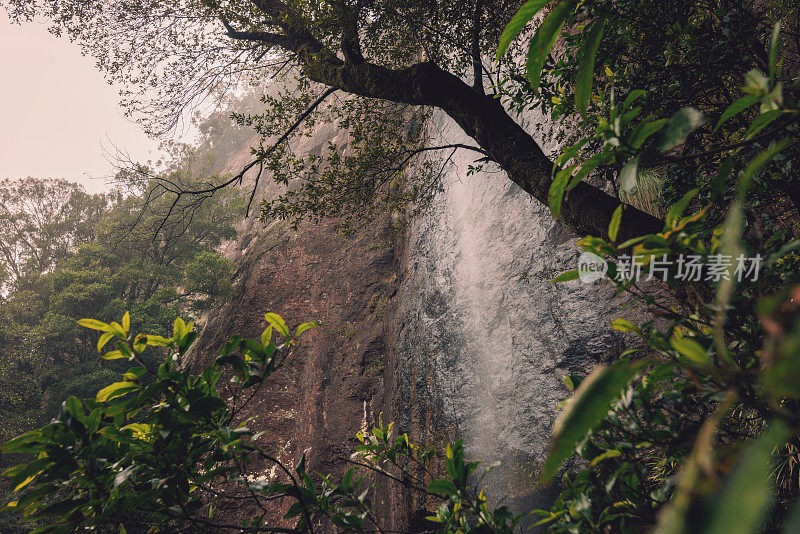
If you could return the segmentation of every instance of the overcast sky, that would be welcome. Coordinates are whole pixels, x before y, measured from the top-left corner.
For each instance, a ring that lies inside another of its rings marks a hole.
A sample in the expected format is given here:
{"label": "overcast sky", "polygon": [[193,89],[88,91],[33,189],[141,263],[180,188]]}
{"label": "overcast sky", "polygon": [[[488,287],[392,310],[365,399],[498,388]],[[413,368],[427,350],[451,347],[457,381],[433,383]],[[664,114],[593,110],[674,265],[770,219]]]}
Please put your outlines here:
{"label": "overcast sky", "polygon": [[135,160],[142,161],[156,157],[158,142],[148,138],[138,125],[125,119],[118,104],[118,90],[108,84],[95,67],[92,58],[81,56],[79,48],[64,38],[55,38],[40,24],[30,23],[19,26],[10,24],[4,11],[0,11],[0,178],[21,178],[26,176],[64,178],[80,181],[91,191],[96,192],[105,188],[101,178],[113,173],[113,166],[105,159],[103,148],[113,151],[115,145],[126,150]]}

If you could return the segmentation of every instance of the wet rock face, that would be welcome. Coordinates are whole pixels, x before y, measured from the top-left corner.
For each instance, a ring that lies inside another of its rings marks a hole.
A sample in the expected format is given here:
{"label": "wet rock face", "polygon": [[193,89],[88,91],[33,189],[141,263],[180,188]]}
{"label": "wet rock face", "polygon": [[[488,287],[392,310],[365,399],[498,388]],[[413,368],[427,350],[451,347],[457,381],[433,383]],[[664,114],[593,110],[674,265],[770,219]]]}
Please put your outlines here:
{"label": "wet rock face", "polygon": [[[396,263],[391,227],[381,220],[346,240],[336,232],[334,220],[304,226],[297,232],[284,223],[273,223],[248,241],[240,259],[235,291],[230,303],[211,313],[190,364],[197,369],[212,362],[229,336],[237,333],[257,340],[265,326],[264,313],[270,311],[282,314],[291,328],[308,319],[323,323],[302,335],[301,346],[284,367],[271,376],[241,415],[242,419],[254,418],[247,424],[255,432],[266,432],[257,443],[287,466],[294,467],[305,452],[310,470],[340,475],[349,467],[345,461],[355,449],[355,433],[376,423],[376,415],[384,410],[385,387],[386,364],[391,347],[390,322],[385,320],[389,303],[397,288]],[[411,515],[397,486],[381,486],[379,495],[373,499],[392,518],[403,520]],[[249,475],[251,479],[278,480],[283,474],[271,464],[255,464]],[[259,509],[220,509],[220,517],[234,521],[260,514]],[[271,503],[272,519],[280,524],[290,501]],[[327,532],[335,530],[320,523],[318,531]]]}
{"label": "wet rock face", "polygon": [[[408,238],[407,255],[397,315],[400,414],[410,414],[404,424],[424,423],[418,430],[420,438],[433,438],[450,428],[463,438],[468,456],[488,463],[500,460],[503,465],[488,478],[492,497],[541,501],[533,487],[535,468],[543,459],[559,402],[569,394],[560,377],[574,373],[584,373],[595,364],[614,357],[625,349],[622,337],[608,328],[612,318],[631,315],[619,309],[626,299],[613,296],[610,287],[580,283],[552,284],[551,279],[563,272],[577,267],[576,237],[551,217],[548,208],[530,199],[501,173],[490,169],[467,176],[467,168],[476,156],[460,150],[445,178],[444,191],[438,195],[430,209],[412,224]],[[442,126],[442,136],[449,142],[467,142],[454,127]]]}
{"label": "wet rock face", "polygon": [[[532,200],[493,167],[467,175],[475,154],[459,150],[444,177],[444,188],[427,211],[400,233],[388,214],[346,240],[335,232],[335,220],[303,225],[297,232],[281,222],[266,226],[252,218],[242,224],[239,242],[231,244],[226,253],[237,262],[236,293],[229,304],[210,313],[192,365],[209,364],[231,334],[259,337],[265,311],[277,312],[294,324],[313,319],[325,324],[308,332],[291,365],[272,376],[243,417],[257,417],[248,425],[256,431],[266,431],[259,444],[291,466],[307,451],[312,470],[341,473],[354,446],[354,433],[376,423],[380,414],[420,442],[439,445],[455,437],[463,438],[469,459],[503,463],[486,480],[491,498],[512,503],[519,510],[548,506],[550,495],[534,488],[535,472],[544,455],[559,401],[570,394],[560,381],[563,375],[586,372],[596,363],[612,359],[625,349],[622,337],[608,328],[613,317],[632,317],[609,287],[576,283],[550,284],[555,275],[577,267],[576,237],[552,218],[547,208]],[[387,530],[413,530],[425,515],[426,501],[386,480],[379,480],[372,500]],[[438,116],[430,126],[440,132],[435,144],[470,142],[452,123]],[[344,134],[329,127],[321,127],[299,147],[309,152]],[[277,477],[271,466],[256,466],[252,477]],[[228,510],[231,520],[247,515],[248,510]],[[261,192],[266,196],[276,194],[271,183]],[[276,520],[285,510],[275,509]]]}

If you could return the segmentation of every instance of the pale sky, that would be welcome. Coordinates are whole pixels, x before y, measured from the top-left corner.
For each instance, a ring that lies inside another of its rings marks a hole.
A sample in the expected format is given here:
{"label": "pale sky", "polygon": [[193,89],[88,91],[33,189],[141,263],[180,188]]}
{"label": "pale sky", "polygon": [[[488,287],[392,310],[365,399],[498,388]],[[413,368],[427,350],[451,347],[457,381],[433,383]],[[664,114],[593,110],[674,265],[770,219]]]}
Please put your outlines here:
{"label": "pale sky", "polygon": [[28,176],[43,178],[64,178],[82,182],[91,193],[105,189],[102,178],[113,173],[113,168],[104,155],[104,150],[113,152],[115,145],[128,152],[133,159],[144,162],[158,157],[158,142],[147,137],[138,125],[126,119],[118,103],[118,90],[108,84],[95,66],[92,58],[82,56],[78,47],[64,38],[57,38],[48,33],[43,25],[31,22],[20,26],[11,24],[4,12],[0,9],[0,178],[22,178]]}

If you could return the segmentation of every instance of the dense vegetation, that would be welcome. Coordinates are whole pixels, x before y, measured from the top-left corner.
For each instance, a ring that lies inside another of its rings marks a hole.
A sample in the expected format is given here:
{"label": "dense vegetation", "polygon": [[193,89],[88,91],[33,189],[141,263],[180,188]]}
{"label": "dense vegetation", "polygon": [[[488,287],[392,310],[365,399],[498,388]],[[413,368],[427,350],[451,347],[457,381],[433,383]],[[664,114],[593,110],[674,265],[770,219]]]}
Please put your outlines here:
{"label": "dense vegetation", "polygon": [[[30,179],[0,182],[0,218],[3,279],[0,313],[0,435],[4,441],[45,422],[57,414],[63,399],[70,395],[90,396],[117,374],[119,364],[96,359],[96,339],[77,324],[77,320],[88,315],[110,320],[129,309],[137,314],[136,327],[160,330],[171,325],[178,316],[203,311],[229,294],[233,265],[217,253],[221,242],[235,237],[234,223],[241,217],[242,202],[232,191],[195,210],[192,220],[180,223],[173,218],[154,238],[154,228],[163,222],[156,202],[147,214],[141,214],[142,199],[148,191],[89,195],[77,184],[64,180]],[[11,458],[3,456],[3,465],[8,468]]]}
{"label": "dense vegetation", "polygon": [[[561,475],[562,491],[550,510],[531,511],[553,532],[793,532],[800,529],[800,509],[795,505],[800,487],[800,359],[798,179],[800,96],[797,6],[779,3],[613,0],[528,1],[515,16],[487,1],[468,6],[405,2],[288,4],[268,0],[251,2],[174,2],[179,24],[163,32],[174,41],[149,49],[143,63],[165,61],[165,51],[202,45],[176,33],[192,21],[220,21],[227,37],[246,45],[233,50],[262,59],[266,46],[283,49],[272,60],[298,61],[300,98],[264,99],[279,113],[236,117],[269,138],[292,124],[297,111],[321,105],[308,96],[312,81],[361,96],[440,107],[477,140],[477,150],[579,232],[591,232],[579,245],[606,261],[605,282],[637,296],[653,316],[639,325],[618,318],[609,326],[639,340],[613,363],[564,381],[576,391],[563,408],[539,476],[543,485]],[[305,462],[288,467],[255,446],[252,432],[235,418],[242,404],[290,355],[305,324],[293,333],[272,313],[261,341],[232,337],[215,363],[198,376],[173,366],[196,338],[191,326],[176,319],[172,338],[130,332],[160,330],[132,323],[125,307],[115,310],[122,322],[82,321],[102,333],[100,348],[113,341],[111,358],[133,362],[120,379],[83,401],[71,396],[54,421],[7,444],[4,450],[37,456],[8,473],[22,494],[13,507],[66,532],[84,528],[121,531],[176,530],[304,531],[334,526],[343,531],[380,531],[380,513],[371,509],[367,482],[350,470],[341,478],[306,473]],[[384,424],[363,435],[354,460],[366,473],[381,473],[431,497],[431,519],[442,532],[511,532],[522,519],[503,507],[493,510],[469,480],[477,465],[466,462],[459,443],[438,450],[416,445]],[[337,172],[336,146],[327,161],[302,162],[277,148],[255,149],[252,167],[267,165],[286,184],[289,170],[323,176],[265,211],[269,217],[356,211],[394,184],[391,178],[362,185],[356,172]],[[130,67],[97,31],[106,13],[78,10],[75,2],[57,2],[43,10],[62,29],[85,40],[112,72],[124,75]],[[541,109],[559,125],[563,148],[552,163],[517,131],[494,101],[498,97],[515,110]],[[412,128],[410,150],[398,149],[399,117],[418,124],[408,109],[357,99],[329,112],[335,117],[377,108],[388,110],[385,161],[409,158],[424,139]],[[243,499],[262,509],[239,526],[215,520],[215,509]],[[247,479],[247,464],[256,460],[275,464],[284,475],[279,483]],[[139,1],[112,26],[123,35],[153,7]],[[479,54],[499,45],[498,68],[486,74]],[[632,273],[658,267],[664,283],[643,284]],[[356,136],[375,153],[379,121]],[[741,272],[739,258],[760,257],[758,274]],[[272,524],[271,509],[288,500],[285,522]],[[161,112],[181,103],[166,84]],[[427,41],[415,47],[407,28],[425,28]],[[697,276],[688,278],[681,258],[697,257]],[[178,200],[208,189],[187,187],[170,193]],[[21,0],[10,3],[25,16],[37,3]],[[230,59],[222,47],[208,47],[209,59]],[[657,183],[658,196],[641,194],[645,180]],[[471,74],[472,87],[441,70]],[[573,270],[555,279],[566,284],[583,274]],[[486,96],[485,80],[496,82],[494,98]],[[149,37],[157,44],[163,28],[155,24]],[[411,51],[422,53],[431,61],[417,65]],[[536,32],[517,38],[532,19]],[[368,55],[385,58],[379,66],[364,59]],[[341,46],[343,59],[332,52],[334,42]],[[186,65],[180,76],[198,75]],[[50,251],[34,260],[47,264]]]}

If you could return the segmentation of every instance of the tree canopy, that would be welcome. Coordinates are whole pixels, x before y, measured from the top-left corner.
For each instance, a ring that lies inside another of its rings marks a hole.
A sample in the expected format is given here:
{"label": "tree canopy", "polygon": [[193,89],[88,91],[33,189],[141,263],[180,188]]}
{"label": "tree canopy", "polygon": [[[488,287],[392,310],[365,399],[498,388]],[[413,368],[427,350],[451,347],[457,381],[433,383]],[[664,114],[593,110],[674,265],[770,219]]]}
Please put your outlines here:
{"label": "tree canopy", "polygon": [[[87,194],[79,184],[65,180],[28,178],[0,182],[3,203],[0,209],[0,270],[6,274],[0,294],[0,435],[4,440],[41,424],[56,414],[64,397],[72,395],[86,396],[114,376],[120,365],[114,361],[100,362],[94,356],[98,341],[76,323],[87,314],[109,320],[128,308],[138,315],[133,326],[150,329],[164,329],[180,315],[200,314],[227,297],[231,289],[233,265],[217,251],[221,244],[236,237],[235,224],[240,218],[244,203],[238,190],[226,190],[196,206],[182,206],[166,217],[173,200],[158,196],[155,182],[140,188],[137,180],[127,192],[118,189],[106,194]],[[191,154],[185,153],[186,161],[173,163],[172,173],[183,173],[189,181]],[[0,530],[19,526],[5,515],[0,520]],[[127,181],[124,172],[116,181],[121,184]],[[144,214],[140,206],[147,201],[149,208]],[[2,485],[0,491],[5,496],[8,488]],[[7,456],[1,462],[9,468]]]}
{"label": "tree canopy", "polygon": [[[483,60],[494,51],[503,27],[517,9],[513,4],[480,0],[474,3],[369,1],[345,2],[285,2],[278,0],[226,1],[126,1],[100,2],[13,0],[5,2],[16,20],[40,16],[52,21],[52,31],[76,39],[112,79],[126,83],[124,99],[130,113],[142,119],[152,132],[163,132],[174,126],[184,112],[205,95],[218,96],[248,80],[262,82],[276,76],[297,76],[301,88],[326,87],[357,96],[363,105],[375,106],[371,99],[444,110],[475,142],[479,156],[500,166],[517,185],[542,202],[547,202],[552,163],[533,139],[501,105],[501,79],[509,70]],[[605,230],[619,201],[596,187],[583,182],[576,185],[564,203],[563,216],[569,224],[598,234]],[[325,194],[328,207],[347,194],[373,194],[373,184],[329,188],[312,183],[306,199]],[[632,207],[626,210],[621,232],[630,238],[632,228],[657,230],[657,219]],[[291,107],[273,107],[267,118],[289,121]],[[384,151],[398,163],[406,163],[406,151]],[[249,169],[262,163],[269,154],[260,151]],[[347,209],[358,202],[343,202]],[[306,202],[305,207],[320,205]]]}

